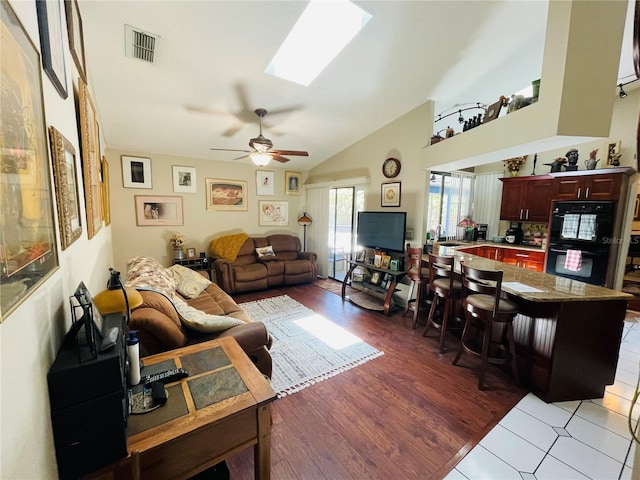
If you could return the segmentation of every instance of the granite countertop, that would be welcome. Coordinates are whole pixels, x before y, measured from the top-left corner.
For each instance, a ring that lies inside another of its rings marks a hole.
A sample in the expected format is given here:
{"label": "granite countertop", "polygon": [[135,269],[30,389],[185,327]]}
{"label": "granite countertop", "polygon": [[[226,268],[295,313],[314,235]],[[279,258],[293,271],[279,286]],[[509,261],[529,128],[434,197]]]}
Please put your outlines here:
{"label": "granite countertop", "polygon": [[[528,301],[537,302],[603,301],[614,300],[626,300],[634,297],[629,294],[554,275],[529,270],[493,260],[462,252],[455,253],[456,261],[455,270],[460,272],[460,260],[475,268],[486,270],[503,270],[503,291]],[[428,257],[424,255],[424,260],[428,262]],[[510,286],[509,282],[518,282]],[[526,291],[531,289],[539,291]]]}
{"label": "granite countertop", "polygon": [[453,247],[454,249],[467,248],[472,248],[484,246],[495,247],[509,249],[527,250],[531,251],[542,252],[546,251],[540,246],[529,245],[521,244],[512,244],[504,242],[499,243],[488,240],[474,241],[460,241],[456,240],[451,242],[445,241],[434,242],[434,252],[436,247],[444,243],[453,243],[460,244]]}

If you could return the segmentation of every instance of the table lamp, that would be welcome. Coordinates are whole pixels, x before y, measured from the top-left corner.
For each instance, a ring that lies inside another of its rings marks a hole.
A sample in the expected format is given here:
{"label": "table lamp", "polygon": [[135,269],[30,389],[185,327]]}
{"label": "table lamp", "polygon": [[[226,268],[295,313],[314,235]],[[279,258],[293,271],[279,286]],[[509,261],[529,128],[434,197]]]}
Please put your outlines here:
{"label": "table lamp", "polygon": [[128,324],[130,320],[131,309],[140,306],[143,302],[141,294],[133,288],[128,287],[124,287],[121,281],[119,272],[112,268],[109,268],[110,277],[107,283],[107,288],[99,293],[94,298],[94,302],[100,313],[104,315],[119,312],[126,312],[126,323]]}
{"label": "table lamp", "polygon": [[306,251],[306,227],[312,224],[312,219],[308,213],[304,212],[298,216],[297,220],[298,224],[303,226],[304,228],[304,232],[303,251]]}

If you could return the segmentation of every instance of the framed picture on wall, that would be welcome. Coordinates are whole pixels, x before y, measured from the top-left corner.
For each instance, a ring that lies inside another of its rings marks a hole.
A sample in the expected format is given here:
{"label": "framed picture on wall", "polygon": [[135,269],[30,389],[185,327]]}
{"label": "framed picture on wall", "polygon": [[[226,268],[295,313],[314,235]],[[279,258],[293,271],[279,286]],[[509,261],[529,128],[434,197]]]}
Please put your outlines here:
{"label": "framed picture on wall", "polygon": [[288,225],[288,202],[282,201],[259,201],[259,226],[272,226],[277,225],[279,226]]}
{"label": "framed picture on wall", "polygon": [[65,0],[65,9],[67,24],[67,31],[70,51],[80,75],[85,83],[87,82],[86,73],[84,47],[84,42],[82,20],[77,0]]}
{"label": "framed picture on wall", "polygon": [[151,165],[151,158],[127,156],[123,155],[122,160],[123,188],[141,188],[150,189],[152,188]]}
{"label": "framed picture on wall", "polygon": [[52,125],[49,129],[53,164],[56,195],[58,210],[60,237],[62,250],[66,249],[81,236],[82,232],[76,162],[76,154],[73,145]]}
{"label": "framed picture on wall", "polygon": [[79,77],[78,82],[79,99],[81,152],[85,199],[88,238],[92,239],[102,226],[104,213],[102,203],[102,186],[101,177],[102,169],[99,148],[97,114],[86,84]]}
{"label": "framed picture on wall", "polygon": [[211,178],[205,178],[206,190],[207,210],[212,211],[248,211],[248,201],[247,182],[245,181],[223,179]]}
{"label": "framed picture on wall", "polygon": [[196,171],[195,167],[179,166],[172,166],[173,180],[173,191],[177,193],[196,193]]}
{"label": "framed picture on wall", "polygon": [[64,59],[63,28],[63,4],[61,0],[54,0],[52,1],[37,1],[36,5],[39,29],[43,68],[60,95],[64,99],[68,98],[66,72]]}
{"label": "framed picture on wall", "polygon": [[2,1],[0,5],[0,22],[2,59],[10,57],[11,61],[0,61],[0,72],[2,80],[2,100],[0,130],[2,157],[0,172],[0,257],[0,270],[2,274],[0,302],[0,323],[4,320],[58,268],[57,245],[46,129],[39,53],[11,6],[11,2]]}
{"label": "framed picture on wall", "polygon": [[136,195],[135,198],[136,224],[139,226],[179,226],[184,224],[183,217],[183,204],[182,197],[178,196],[158,196]]}
{"label": "framed picture on wall", "polygon": [[275,176],[273,171],[266,171],[258,170],[256,173],[256,177],[257,195],[262,196],[271,196],[275,195],[275,187],[274,189]]}
{"label": "framed picture on wall", "polygon": [[401,203],[401,182],[388,182],[381,185],[381,207],[400,207]]}
{"label": "framed picture on wall", "polygon": [[301,172],[289,171],[285,171],[285,195],[301,195],[301,188],[302,176]]}

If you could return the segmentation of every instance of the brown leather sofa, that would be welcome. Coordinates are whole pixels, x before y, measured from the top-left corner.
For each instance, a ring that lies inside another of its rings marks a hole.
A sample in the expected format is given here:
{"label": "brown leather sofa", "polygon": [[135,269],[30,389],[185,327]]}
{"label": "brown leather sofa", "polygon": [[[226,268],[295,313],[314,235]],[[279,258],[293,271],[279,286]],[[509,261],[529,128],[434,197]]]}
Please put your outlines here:
{"label": "brown leather sofa", "polygon": [[200,333],[183,325],[172,303],[161,293],[148,290],[138,290],[143,298],[143,304],[132,312],[129,326],[130,330],[137,330],[141,348],[141,354],[149,355],[220,337],[232,336],[252,360],[263,374],[270,378],[272,371],[272,361],[269,351],[272,339],[263,323],[252,321],[246,313],[234,300],[213,282],[194,299],[184,299],[190,306],[210,314],[231,316],[247,323],[222,331],[210,333]]}
{"label": "brown leather sofa", "polygon": [[[212,251],[212,264],[215,274],[216,282],[226,292],[230,294],[266,289],[279,286],[296,284],[314,281],[317,275],[317,255],[313,252],[302,252],[300,239],[296,236],[284,234],[278,234],[265,237],[249,237],[240,248],[235,261],[231,262],[227,259],[217,257]],[[272,246],[275,256],[264,258],[259,258],[255,249]]]}

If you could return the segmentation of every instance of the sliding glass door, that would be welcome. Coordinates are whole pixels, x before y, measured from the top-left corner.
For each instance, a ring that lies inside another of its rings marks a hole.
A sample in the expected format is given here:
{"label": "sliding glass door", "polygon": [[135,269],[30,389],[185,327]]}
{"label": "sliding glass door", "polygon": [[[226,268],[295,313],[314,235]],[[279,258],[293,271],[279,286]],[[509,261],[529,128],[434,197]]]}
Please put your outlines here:
{"label": "sliding glass door", "polygon": [[355,187],[342,187],[329,189],[329,217],[328,240],[328,266],[327,273],[328,277],[342,281],[344,278],[348,269],[348,261],[351,257],[354,235],[354,213],[357,209],[355,204],[364,202],[356,202]]}

